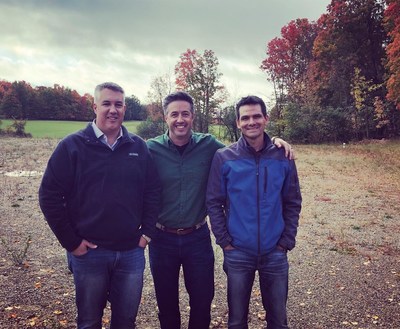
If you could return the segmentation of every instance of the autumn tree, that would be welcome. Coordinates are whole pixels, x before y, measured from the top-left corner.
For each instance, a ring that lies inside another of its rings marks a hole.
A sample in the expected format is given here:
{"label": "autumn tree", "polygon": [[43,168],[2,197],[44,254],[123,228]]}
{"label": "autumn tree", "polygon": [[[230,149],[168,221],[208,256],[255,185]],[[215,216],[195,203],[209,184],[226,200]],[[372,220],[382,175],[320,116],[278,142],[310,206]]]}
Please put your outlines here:
{"label": "autumn tree", "polygon": [[388,71],[387,88],[387,97],[390,101],[394,102],[400,111],[400,0],[387,0],[387,7],[385,11],[385,27],[387,31],[390,38],[390,41],[387,47],[387,62],[386,66]]}
{"label": "autumn tree", "polygon": [[[318,97],[320,106],[345,107],[354,105],[351,95],[351,83],[355,67],[360,68],[360,74],[376,85],[383,83],[384,69],[382,61],[385,57],[384,46],[386,35],[382,23],[384,8],[383,0],[332,0],[326,12],[318,21],[320,28],[317,38],[315,39],[313,52],[315,59],[312,70],[312,89]],[[375,91],[375,95],[382,94],[382,89]]]}
{"label": "autumn tree", "polygon": [[188,49],[185,53],[181,54],[179,62],[175,65],[176,84],[178,89],[187,91],[193,97],[195,106],[196,116],[194,127],[198,132],[208,133],[209,127],[216,115],[218,109],[220,105],[224,100],[226,96],[224,86],[219,82],[222,74],[218,72],[219,61],[212,50],[205,50],[203,54],[199,54],[196,50],[192,50]]}
{"label": "autumn tree", "polygon": [[20,119],[22,115],[22,106],[18,98],[15,90],[14,89],[10,89],[4,94],[0,108],[2,116],[5,118]]}
{"label": "autumn tree", "polygon": [[12,85],[11,82],[9,82],[4,80],[0,80],[0,106],[4,96],[9,89],[11,89]]}
{"label": "autumn tree", "polygon": [[25,120],[27,119],[68,120],[82,120],[80,121],[92,120],[94,116],[92,109],[93,97],[87,93],[81,97],[77,91],[56,84],[52,87],[39,86],[34,88],[28,83],[24,81],[16,81],[12,83],[8,83],[4,81],[0,81],[0,107],[2,116],[6,118]]}
{"label": "autumn tree", "polygon": [[267,45],[266,57],[261,64],[261,68],[267,75],[269,80],[273,83],[275,96],[275,105],[271,110],[271,120],[273,123],[273,131],[282,137],[286,124],[284,117],[284,108],[291,103],[295,103],[299,106],[309,103],[307,95],[307,72],[309,65],[313,58],[312,54],[313,44],[317,34],[318,28],[316,23],[307,21],[309,19],[297,19],[291,21],[281,29],[281,37],[274,38]]}
{"label": "autumn tree", "polygon": [[304,103],[305,99],[307,72],[309,64],[313,58],[312,54],[313,44],[317,34],[318,29],[316,23],[307,21],[309,19],[297,19],[291,21],[281,29],[281,37],[275,38],[268,43],[266,52],[267,56],[262,62],[261,69],[266,72],[270,80],[274,86],[276,100],[285,103],[288,101],[299,103]]}

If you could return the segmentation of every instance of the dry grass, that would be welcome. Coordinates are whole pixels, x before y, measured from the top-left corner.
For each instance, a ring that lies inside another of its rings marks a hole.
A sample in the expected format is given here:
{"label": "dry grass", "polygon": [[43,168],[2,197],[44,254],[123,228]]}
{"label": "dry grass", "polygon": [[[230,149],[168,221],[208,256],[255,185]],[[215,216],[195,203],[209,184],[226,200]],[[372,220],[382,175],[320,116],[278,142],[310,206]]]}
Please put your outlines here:
{"label": "dry grass", "polygon": [[[352,328],[358,329],[381,328],[400,328],[400,238],[400,141],[351,145],[296,146],[297,160],[303,195],[303,209],[296,248],[290,253],[291,271],[288,310],[291,329]],[[19,251],[26,246],[27,238],[32,237],[24,265],[16,265],[4,246],[0,245],[0,328],[73,328],[75,315],[73,282],[65,264],[64,253],[47,226],[38,207],[37,192],[41,176],[9,177],[3,174],[12,171],[43,171],[50,155],[56,144],[57,140],[21,139],[6,138],[0,140],[0,236],[12,250]],[[221,267],[223,253],[215,246],[216,262],[216,292],[212,312],[212,328],[226,328],[226,294],[225,277]],[[158,328],[152,281],[147,268],[143,298],[138,319],[138,328]],[[249,327],[253,329],[263,328],[263,310],[257,283],[255,284],[250,308]],[[182,305],[183,325],[187,324],[188,304],[186,294],[182,286]],[[107,310],[105,320],[106,328],[109,315]]]}

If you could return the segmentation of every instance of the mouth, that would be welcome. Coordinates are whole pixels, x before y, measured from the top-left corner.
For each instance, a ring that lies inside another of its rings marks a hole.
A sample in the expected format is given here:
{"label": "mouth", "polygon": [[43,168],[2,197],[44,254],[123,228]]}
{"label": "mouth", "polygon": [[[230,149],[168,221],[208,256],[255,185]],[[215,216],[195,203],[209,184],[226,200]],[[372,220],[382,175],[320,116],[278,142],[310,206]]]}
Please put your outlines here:
{"label": "mouth", "polygon": [[245,130],[250,131],[256,131],[260,128],[258,127],[249,127]]}

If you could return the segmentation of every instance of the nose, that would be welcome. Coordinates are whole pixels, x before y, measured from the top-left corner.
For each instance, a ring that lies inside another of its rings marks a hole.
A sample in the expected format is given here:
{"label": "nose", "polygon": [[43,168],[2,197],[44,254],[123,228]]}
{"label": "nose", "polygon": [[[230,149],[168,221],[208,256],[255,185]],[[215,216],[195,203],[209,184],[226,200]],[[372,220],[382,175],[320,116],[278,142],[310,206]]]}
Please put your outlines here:
{"label": "nose", "polygon": [[180,115],[178,115],[177,120],[177,122],[183,122],[183,117],[180,113]]}
{"label": "nose", "polygon": [[110,107],[110,112],[117,112],[117,108],[115,104],[111,104]]}

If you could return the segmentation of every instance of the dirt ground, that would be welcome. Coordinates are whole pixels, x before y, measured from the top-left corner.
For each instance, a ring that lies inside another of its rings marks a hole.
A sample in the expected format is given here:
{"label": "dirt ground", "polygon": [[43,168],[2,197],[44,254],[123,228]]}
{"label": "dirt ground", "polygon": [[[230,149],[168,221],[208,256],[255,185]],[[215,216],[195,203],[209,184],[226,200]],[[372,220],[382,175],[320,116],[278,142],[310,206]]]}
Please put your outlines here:
{"label": "dirt ground", "polygon": [[[366,145],[328,146],[296,146],[298,167],[303,195],[303,208],[296,247],[289,255],[291,265],[288,310],[290,329],[350,328],[361,329],[383,328],[388,329],[400,328],[400,159],[400,146],[389,143],[374,147]],[[48,159],[57,141],[44,139],[30,139],[0,138],[0,328],[75,328],[75,311],[73,279],[66,266],[65,254],[48,227],[38,206],[37,190]],[[212,328],[226,328],[227,314],[225,276],[222,270],[222,251],[216,246],[215,286],[216,292],[212,307]],[[138,329],[159,328],[152,280],[147,263],[143,295],[137,322]],[[264,328],[264,315],[257,281],[254,286],[250,308],[249,328]],[[183,328],[187,326],[188,306],[187,295],[182,285],[181,304]],[[104,318],[104,327],[108,329],[110,312],[107,308]]]}

